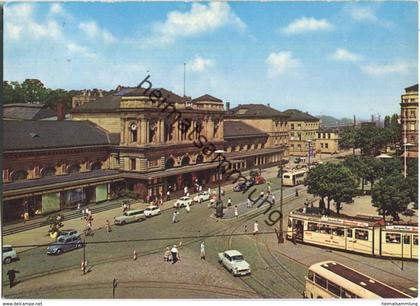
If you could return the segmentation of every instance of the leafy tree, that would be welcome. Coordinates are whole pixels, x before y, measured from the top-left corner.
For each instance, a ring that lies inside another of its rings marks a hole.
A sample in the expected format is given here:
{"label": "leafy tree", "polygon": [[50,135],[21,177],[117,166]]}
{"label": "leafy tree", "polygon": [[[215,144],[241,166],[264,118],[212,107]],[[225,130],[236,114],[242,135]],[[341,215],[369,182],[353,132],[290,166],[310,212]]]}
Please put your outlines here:
{"label": "leafy tree", "polygon": [[325,203],[324,199],[327,198],[327,213],[330,213],[330,203],[332,199],[336,202],[337,214],[341,209],[341,203],[350,200],[354,195],[356,187],[356,181],[349,169],[340,164],[325,163],[327,164],[322,164],[310,170],[304,183],[308,188],[308,192],[321,197],[321,203]]}
{"label": "leafy tree", "polygon": [[343,164],[346,167],[350,170],[353,175],[358,181],[359,184],[362,183],[362,192],[364,192],[364,188],[363,169],[363,164],[362,157],[353,155],[354,156],[348,156],[344,159]]}
{"label": "leafy tree", "polygon": [[362,166],[362,177],[366,180],[370,182],[371,186],[371,188],[374,184],[375,180],[380,178],[384,168],[384,164],[383,161],[377,158],[369,156],[364,156],[361,158]]}
{"label": "leafy tree", "polygon": [[388,176],[381,180],[373,186],[372,193],[372,198],[373,206],[377,207],[378,212],[382,215],[384,220],[386,216],[390,215],[395,220],[399,220],[398,212],[399,213],[403,212],[406,208],[410,201],[410,190],[408,182],[404,178],[401,174]]}
{"label": "leafy tree", "polygon": [[344,129],[340,132],[339,142],[339,146],[343,149],[347,150],[352,149],[353,151],[353,155],[355,154],[356,142],[357,131],[355,127],[352,127]]}
{"label": "leafy tree", "polygon": [[25,100],[26,103],[43,103],[49,95],[49,91],[40,80],[34,79],[26,79],[21,85],[21,89],[23,93]]}
{"label": "leafy tree", "polygon": [[387,138],[383,130],[371,125],[364,125],[356,130],[356,135],[355,144],[356,148],[360,148],[362,155],[369,155],[374,156],[379,155],[381,149],[387,142]]}
{"label": "leafy tree", "polygon": [[384,119],[384,128],[388,128],[390,127],[391,117],[387,115],[386,115]]}

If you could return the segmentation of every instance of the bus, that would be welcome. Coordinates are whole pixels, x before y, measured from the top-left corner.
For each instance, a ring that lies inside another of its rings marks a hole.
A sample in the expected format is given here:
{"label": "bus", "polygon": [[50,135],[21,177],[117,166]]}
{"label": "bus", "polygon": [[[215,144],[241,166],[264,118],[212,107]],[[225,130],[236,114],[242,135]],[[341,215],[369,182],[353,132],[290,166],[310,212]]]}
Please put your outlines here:
{"label": "bus", "polygon": [[304,298],[311,298],[380,298],[395,299],[412,298],[411,296],[384,283],[370,277],[338,262],[330,261],[325,261],[314,264],[309,267],[307,276],[305,278],[305,283]]}
{"label": "bus", "polygon": [[318,208],[299,209],[292,211],[289,215],[287,235],[287,239],[294,240],[295,242],[308,244],[350,252],[370,255],[376,257],[390,257],[402,259],[414,260],[418,258],[418,226],[414,225],[404,225],[400,224],[384,225],[377,221],[368,220],[344,215],[332,216],[326,216],[319,214]]}
{"label": "bus", "polygon": [[283,186],[295,186],[301,184],[303,184],[305,178],[308,171],[307,167],[302,169],[289,171],[290,172],[284,172],[283,175]]}

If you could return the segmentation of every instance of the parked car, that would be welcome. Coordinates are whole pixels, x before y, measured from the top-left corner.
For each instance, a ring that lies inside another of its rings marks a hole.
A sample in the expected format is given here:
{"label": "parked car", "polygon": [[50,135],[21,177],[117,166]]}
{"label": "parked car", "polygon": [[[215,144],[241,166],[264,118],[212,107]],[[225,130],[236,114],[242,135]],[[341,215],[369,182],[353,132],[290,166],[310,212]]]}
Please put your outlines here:
{"label": "parked car", "polygon": [[73,236],[80,237],[81,234],[76,230],[70,229],[68,230],[60,230],[58,234],[57,238],[62,237],[69,237]]}
{"label": "parked car", "polygon": [[256,176],[254,179],[254,184],[257,185],[258,185],[266,183],[266,181],[264,177],[260,176]]}
{"label": "parked car", "polygon": [[75,249],[83,247],[83,242],[81,238],[76,236],[71,236],[67,237],[59,237],[54,243],[50,244],[47,248],[47,254],[50,255],[59,255],[65,252]]}
{"label": "parked car", "polygon": [[159,207],[155,205],[150,205],[152,206],[148,206],[144,211],[144,215],[147,217],[150,217],[161,214],[161,212],[160,207]]}
{"label": "parked car", "polygon": [[193,203],[192,199],[189,197],[186,196],[182,197],[175,202],[174,205],[175,208],[182,208],[187,206],[187,204],[191,206]]}
{"label": "parked car", "polygon": [[114,218],[114,224],[119,225],[123,225],[128,223],[142,221],[146,220],[146,217],[143,210],[136,209],[138,210],[130,210],[123,213],[123,215],[118,217]]}
{"label": "parked car", "polygon": [[19,258],[16,252],[11,245],[4,245],[2,248],[2,261],[4,264],[8,264],[15,260],[19,259]]}
{"label": "parked car", "polygon": [[235,276],[251,274],[251,269],[249,264],[244,260],[243,256],[239,251],[235,250],[229,250],[222,252],[218,253],[218,261],[229,271]]}
{"label": "parked car", "polygon": [[210,193],[209,195],[208,191],[205,191],[201,192],[193,198],[194,202],[196,202],[200,203],[204,201],[206,201],[210,199]]}
{"label": "parked car", "polygon": [[248,181],[246,182],[238,183],[234,188],[233,190],[236,192],[245,191],[247,190],[254,185],[254,182],[252,181]]}

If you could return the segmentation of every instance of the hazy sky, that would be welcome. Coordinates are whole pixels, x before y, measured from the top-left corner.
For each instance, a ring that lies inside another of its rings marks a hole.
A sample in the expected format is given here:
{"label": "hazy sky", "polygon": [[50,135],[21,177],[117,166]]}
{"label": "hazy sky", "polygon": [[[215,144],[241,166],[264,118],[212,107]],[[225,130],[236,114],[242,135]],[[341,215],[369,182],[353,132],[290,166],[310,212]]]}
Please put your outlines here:
{"label": "hazy sky", "polygon": [[22,81],[27,78],[39,78],[49,87],[71,89],[95,88],[112,89],[118,85],[135,86],[149,73],[154,86],[166,88],[183,95],[183,63],[187,62],[187,95],[194,97],[207,93],[230,102],[232,106],[242,103],[269,103],[277,109],[298,108],[316,115],[321,114],[350,117],[354,114],[368,119],[372,113],[386,114],[399,112],[400,96],[406,87],[417,83],[417,2],[365,2],[361,3],[313,2],[293,3],[289,2],[173,3],[10,3],[5,6],[4,65],[4,79]]}

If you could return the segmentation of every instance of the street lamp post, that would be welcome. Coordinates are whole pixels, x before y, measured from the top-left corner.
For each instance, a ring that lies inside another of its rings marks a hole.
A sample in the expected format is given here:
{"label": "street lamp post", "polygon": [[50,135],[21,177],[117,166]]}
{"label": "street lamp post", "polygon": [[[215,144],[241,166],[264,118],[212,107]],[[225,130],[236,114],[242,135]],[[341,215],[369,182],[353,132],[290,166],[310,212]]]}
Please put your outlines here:
{"label": "street lamp post", "polygon": [[221,199],[221,181],[220,177],[221,171],[221,156],[226,152],[222,150],[216,150],[215,153],[218,154],[218,169],[217,173],[218,191],[218,200],[216,204],[216,217],[221,218],[223,217],[223,202]]}
{"label": "street lamp post", "polygon": [[279,226],[278,243],[284,243],[283,226],[283,162],[282,160],[280,167],[280,215]]}

